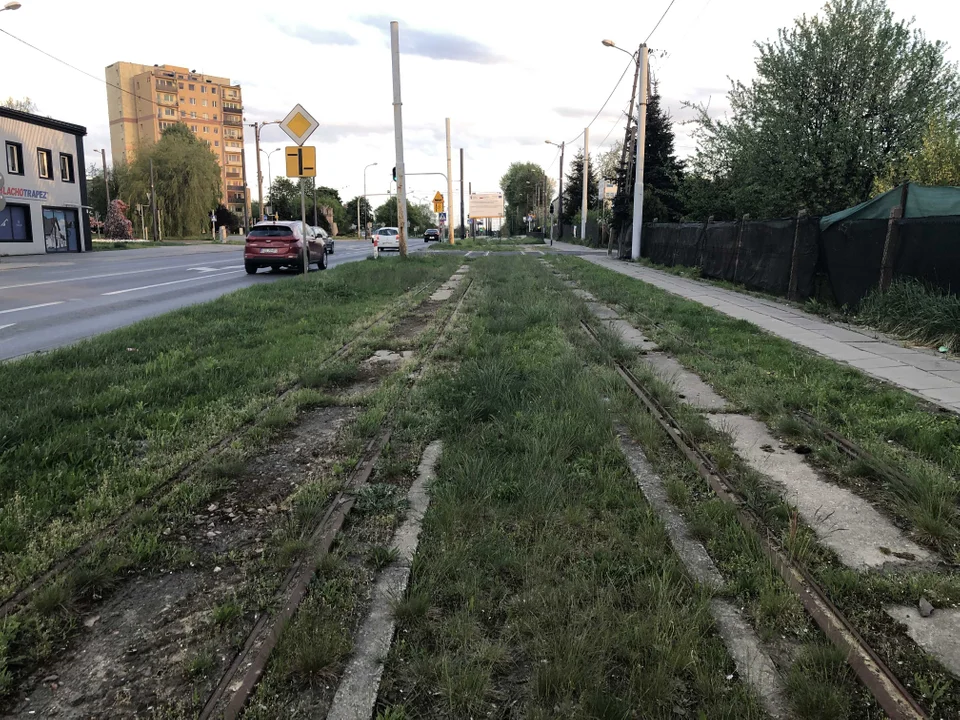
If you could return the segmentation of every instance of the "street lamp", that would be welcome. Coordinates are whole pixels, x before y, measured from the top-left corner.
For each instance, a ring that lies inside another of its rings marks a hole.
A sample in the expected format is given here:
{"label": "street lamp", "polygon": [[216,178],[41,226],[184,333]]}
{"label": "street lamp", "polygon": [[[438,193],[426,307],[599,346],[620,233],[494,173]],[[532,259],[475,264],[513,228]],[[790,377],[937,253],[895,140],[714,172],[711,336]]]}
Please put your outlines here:
{"label": "street lamp", "polygon": [[[272,190],[272,174],[271,155],[276,152],[283,148],[277,148],[269,152],[262,150],[259,151],[267,155],[268,161],[268,191]],[[263,214],[262,197],[262,188],[261,191],[261,215]]]}
{"label": "street lamp", "polygon": [[[562,215],[563,209],[563,170],[564,160],[565,140],[559,144],[546,140],[545,143],[556,146],[560,149],[560,163],[559,172],[558,195],[558,206],[557,210],[558,226],[558,239],[563,239],[563,233]],[[553,243],[552,232],[551,234],[551,246]]]}
{"label": "street lamp", "polygon": [[[635,54],[618,47],[612,40],[604,39],[601,43],[607,47],[613,47],[630,56],[636,64],[634,91],[631,97],[630,116],[633,114],[633,99],[639,85],[639,98],[637,104],[637,116],[636,120],[638,125],[636,147],[634,199],[631,252],[631,257],[635,262],[640,259],[643,210],[643,190],[645,141],[648,87],[648,48],[645,42],[641,44]],[[624,145],[621,160],[621,168],[624,164],[626,156],[626,145]]]}
{"label": "street lamp", "polygon": [[260,134],[263,127],[269,125],[282,123],[282,120],[262,122],[254,122],[247,125],[255,129],[255,145],[257,164],[258,196],[260,207],[260,215],[262,220],[264,216],[263,203],[262,176],[260,154]]}
{"label": "street lamp", "polygon": [[[363,231],[365,239],[367,237],[366,228],[366,222],[367,204],[366,197],[367,193],[366,186],[366,172],[368,168],[378,165],[379,163],[375,162],[365,166],[363,175],[364,175],[363,203],[364,219]],[[360,208],[358,203],[358,238],[361,226],[360,223]]]}
{"label": "street lamp", "polygon": [[12,1],[6,3],[2,9],[0,9],[0,12],[7,11],[13,11],[21,8],[21,2]]}

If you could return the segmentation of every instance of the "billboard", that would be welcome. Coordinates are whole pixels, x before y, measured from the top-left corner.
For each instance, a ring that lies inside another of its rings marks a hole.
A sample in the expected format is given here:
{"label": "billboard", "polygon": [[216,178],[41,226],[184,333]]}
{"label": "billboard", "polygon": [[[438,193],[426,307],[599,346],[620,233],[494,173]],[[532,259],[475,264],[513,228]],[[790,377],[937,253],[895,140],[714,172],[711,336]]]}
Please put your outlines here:
{"label": "billboard", "polygon": [[470,219],[486,218],[499,218],[504,216],[504,201],[502,192],[492,192],[488,193],[470,193],[469,216]]}

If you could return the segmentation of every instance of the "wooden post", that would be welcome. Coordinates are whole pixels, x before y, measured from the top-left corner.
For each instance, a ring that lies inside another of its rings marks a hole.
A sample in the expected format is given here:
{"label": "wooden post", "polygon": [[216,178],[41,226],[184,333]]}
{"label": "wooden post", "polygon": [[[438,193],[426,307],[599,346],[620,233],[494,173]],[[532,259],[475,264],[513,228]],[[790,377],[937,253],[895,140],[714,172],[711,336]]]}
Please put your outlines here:
{"label": "wooden post", "polygon": [[807,213],[806,209],[801,209],[798,213],[795,228],[795,233],[792,250],[790,272],[787,297],[790,300],[798,301],[798,285],[799,279],[797,275],[799,258],[799,245],[800,227],[802,220],[806,217]]}
{"label": "wooden post", "polygon": [[750,218],[750,214],[744,214],[740,222],[736,244],[734,273],[732,281],[737,283],[737,278],[739,267],[739,260],[742,243],[742,240],[744,225]]}
{"label": "wooden post", "polygon": [[715,217],[711,215],[706,220],[702,229],[700,239],[698,243],[699,247],[698,258],[698,267],[702,268],[703,266],[704,249],[708,230],[710,224]]}
{"label": "wooden post", "polygon": [[902,215],[902,207],[898,206],[891,209],[883,252],[879,285],[882,292],[887,290],[892,280],[892,276],[895,260],[898,254],[899,248],[900,222]]}

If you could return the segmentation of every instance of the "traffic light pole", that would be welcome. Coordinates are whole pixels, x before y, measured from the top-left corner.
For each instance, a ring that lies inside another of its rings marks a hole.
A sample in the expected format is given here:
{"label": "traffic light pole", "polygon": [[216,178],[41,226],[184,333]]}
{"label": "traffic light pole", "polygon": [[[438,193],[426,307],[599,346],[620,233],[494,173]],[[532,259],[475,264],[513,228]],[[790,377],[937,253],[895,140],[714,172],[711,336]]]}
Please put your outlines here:
{"label": "traffic light pole", "polygon": [[449,245],[455,245],[454,232],[454,223],[449,221],[452,214],[449,210],[453,204],[452,156],[451,143],[451,132],[450,119],[446,117],[446,146],[447,172],[446,176],[447,182],[448,225]]}

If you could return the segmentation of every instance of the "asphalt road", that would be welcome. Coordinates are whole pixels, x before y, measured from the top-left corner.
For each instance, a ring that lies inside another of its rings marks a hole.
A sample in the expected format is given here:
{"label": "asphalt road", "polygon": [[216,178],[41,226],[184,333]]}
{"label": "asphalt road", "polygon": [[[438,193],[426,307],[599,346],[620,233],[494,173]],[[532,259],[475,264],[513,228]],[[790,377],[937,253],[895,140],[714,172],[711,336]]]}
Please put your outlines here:
{"label": "asphalt road", "polygon": [[[242,247],[206,245],[123,250],[74,255],[8,257],[0,260],[0,361],[58,347],[182,307],[211,300],[223,294],[253,285],[291,280],[295,274],[287,271],[273,272],[263,269],[251,277],[243,270]],[[337,240],[334,255],[328,256],[328,267],[363,259],[371,254],[370,242]],[[416,238],[410,245],[411,252],[423,251],[425,245]]]}

